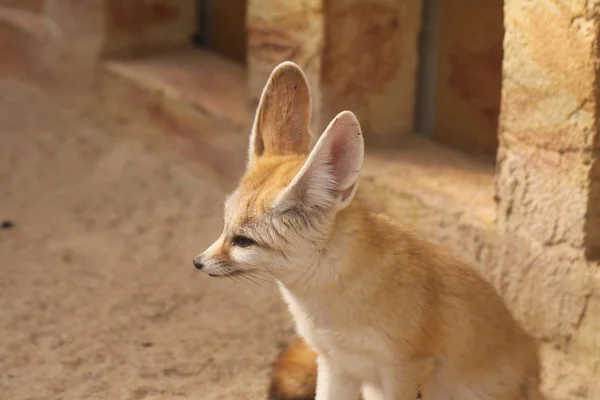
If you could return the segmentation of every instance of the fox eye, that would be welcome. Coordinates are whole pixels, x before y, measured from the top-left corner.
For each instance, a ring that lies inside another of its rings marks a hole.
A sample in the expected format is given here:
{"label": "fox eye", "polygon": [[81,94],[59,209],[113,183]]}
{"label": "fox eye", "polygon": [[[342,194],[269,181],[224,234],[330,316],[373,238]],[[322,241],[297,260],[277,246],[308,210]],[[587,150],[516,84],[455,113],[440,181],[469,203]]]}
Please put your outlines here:
{"label": "fox eye", "polygon": [[232,245],[237,246],[244,248],[248,247],[256,243],[255,241],[245,236],[239,235],[237,235],[232,238],[231,243]]}

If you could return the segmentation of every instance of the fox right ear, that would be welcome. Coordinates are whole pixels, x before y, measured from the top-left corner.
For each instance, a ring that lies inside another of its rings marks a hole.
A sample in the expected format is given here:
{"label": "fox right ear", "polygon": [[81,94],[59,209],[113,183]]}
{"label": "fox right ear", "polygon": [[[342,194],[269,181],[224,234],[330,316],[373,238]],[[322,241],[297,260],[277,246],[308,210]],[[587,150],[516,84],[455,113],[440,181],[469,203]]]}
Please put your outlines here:
{"label": "fox right ear", "polygon": [[302,168],[274,202],[274,206],[283,210],[298,209],[311,210],[324,209],[328,210],[335,209],[339,211],[348,205],[353,199],[358,187],[359,175],[363,165],[364,153],[364,143],[360,125],[355,115],[349,111],[343,111],[332,120],[315,145]]}
{"label": "fox right ear", "polygon": [[250,140],[248,159],[251,166],[260,156],[267,155],[308,154],[311,140],[309,129],[311,114],[311,103],[309,86],[305,76],[301,69],[294,63],[288,61],[280,64],[273,70],[263,90],[256,114]]}

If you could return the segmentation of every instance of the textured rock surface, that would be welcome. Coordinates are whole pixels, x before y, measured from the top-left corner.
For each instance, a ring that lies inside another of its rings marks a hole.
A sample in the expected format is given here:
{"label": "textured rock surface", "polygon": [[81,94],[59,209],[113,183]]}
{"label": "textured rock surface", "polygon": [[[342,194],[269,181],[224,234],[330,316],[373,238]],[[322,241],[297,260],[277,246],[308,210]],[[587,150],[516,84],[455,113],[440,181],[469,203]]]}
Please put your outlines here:
{"label": "textured rock surface", "polygon": [[189,43],[196,28],[196,20],[197,16],[195,0],[103,0],[107,19],[105,53],[110,55],[119,54],[129,55],[151,51],[162,50]]}
{"label": "textured rock surface", "polygon": [[358,115],[365,135],[376,136],[397,136],[410,134],[413,130],[415,99],[415,87],[418,59],[418,39],[421,17],[421,0],[398,1],[394,0],[335,0],[328,3],[325,15],[325,47],[323,51],[322,87],[323,99],[323,119],[327,122],[343,109],[350,109]]}
{"label": "textured rock surface", "polygon": [[500,143],[496,181],[498,231],[503,239],[499,260],[493,271],[498,286],[519,318],[539,337],[557,346],[591,378],[575,386],[567,384],[565,376],[550,374],[547,385],[563,388],[564,398],[598,398],[598,388],[591,383],[599,380],[600,346],[596,325],[600,319],[598,292],[599,265],[595,261],[600,238],[598,231],[599,213],[597,168],[598,162],[598,42],[600,1],[544,2],[527,2],[508,0],[505,5],[504,75],[500,124]]}
{"label": "textured rock surface", "polygon": [[[246,74],[242,67],[196,49],[188,49],[165,56],[106,62],[102,89],[107,106],[120,118],[132,116],[164,130],[183,153],[205,166],[205,170],[214,173],[218,180],[235,183],[245,165],[245,153],[248,143],[248,135],[251,116],[247,106]],[[230,154],[240,155],[235,157]]]}
{"label": "textured rock surface", "polygon": [[497,132],[502,80],[503,5],[503,0],[482,1],[456,0],[440,1],[440,20],[438,72],[436,85],[434,138],[439,141],[472,153],[495,156],[497,148]]}
{"label": "textured rock surface", "polygon": [[44,64],[51,71],[53,78],[69,84],[80,85],[87,85],[93,78],[105,39],[105,8],[104,0],[88,0],[84,1],[72,0],[44,0],[43,12],[45,16],[51,20],[57,31],[57,37],[50,46],[45,47],[41,55]]}
{"label": "textured rock surface", "polygon": [[574,0],[570,1],[544,1],[526,2],[515,0],[507,0],[505,8],[506,36],[504,54],[504,74],[502,113],[502,138],[508,145],[516,141],[554,151],[569,151],[582,150],[590,147],[594,139],[595,107],[594,91],[597,85],[596,72],[598,20],[599,1]]}
{"label": "textured rock surface", "polygon": [[[46,50],[44,55],[47,63],[51,63],[57,70],[68,70],[71,64],[91,70],[102,55],[110,55],[129,56],[154,51],[160,51],[190,43],[192,35],[196,28],[196,6],[194,0],[134,0],[125,2],[117,0],[44,0],[41,12],[53,22],[57,32],[55,43]],[[68,63],[61,62],[68,59]],[[70,70],[66,75],[74,72]]]}
{"label": "textured rock surface", "polygon": [[31,11],[9,7],[0,7],[0,53],[2,57],[0,64],[0,72],[5,73],[29,73],[35,65],[35,60],[42,51],[47,42],[44,38],[46,38],[49,32],[48,25],[41,14],[35,13]]}
{"label": "textured rock surface", "polygon": [[17,8],[29,11],[38,13],[42,11],[43,0],[0,0],[0,7],[4,7]]}

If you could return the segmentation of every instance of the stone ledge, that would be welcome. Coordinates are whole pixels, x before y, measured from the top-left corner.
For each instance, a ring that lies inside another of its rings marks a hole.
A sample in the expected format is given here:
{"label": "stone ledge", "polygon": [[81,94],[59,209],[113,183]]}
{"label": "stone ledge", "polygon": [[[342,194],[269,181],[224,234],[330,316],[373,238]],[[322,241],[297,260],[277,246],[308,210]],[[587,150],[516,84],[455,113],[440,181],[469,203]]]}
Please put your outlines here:
{"label": "stone ledge", "polygon": [[379,170],[374,179],[384,185],[403,188],[412,191],[432,206],[442,206],[452,213],[463,213],[467,210],[469,214],[464,216],[479,226],[491,227],[494,222],[495,213],[494,192],[494,168],[493,164],[475,160],[459,152],[438,145],[420,136],[416,136],[403,144],[400,148],[390,150],[374,149],[367,154],[366,163],[367,176],[371,175],[372,170]]}
{"label": "stone ledge", "polygon": [[0,7],[0,54],[2,54],[2,61],[0,65],[0,74],[17,74],[39,72],[45,61],[43,56],[45,49],[53,46],[59,35],[57,27],[47,18],[42,14],[23,9],[7,7]]}
{"label": "stone ledge", "polygon": [[51,20],[41,13],[25,9],[9,7],[0,7],[0,25],[3,25],[7,28],[11,28],[23,34],[31,37],[42,42],[49,40],[57,40],[60,34],[59,28]]}
{"label": "stone ledge", "polygon": [[157,92],[173,101],[185,104],[197,111],[217,119],[226,121],[237,127],[247,127],[251,122],[251,114],[248,105],[248,96],[246,86],[246,72],[241,66],[223,59],[209,52],[194,48],[187,48],[159,56],[138,59],[114,60],[105,63],[106,70],[111,74],[122,78],[139,87],[144,87],[150,91]]}
{"label": "stone ledge", "polygon": [[244,166],[251,115],[247,102],[245,72],[243,68],[202,50],[186,48],[169,54],[148,58],[106,61],[103,66],[102,86],[103,100],[108,109],[118,115],[126,113],[127,117],[144,118],[158,126],[166,133],[177,148],[189,157],[201,163],[228,185],[236,180]]}

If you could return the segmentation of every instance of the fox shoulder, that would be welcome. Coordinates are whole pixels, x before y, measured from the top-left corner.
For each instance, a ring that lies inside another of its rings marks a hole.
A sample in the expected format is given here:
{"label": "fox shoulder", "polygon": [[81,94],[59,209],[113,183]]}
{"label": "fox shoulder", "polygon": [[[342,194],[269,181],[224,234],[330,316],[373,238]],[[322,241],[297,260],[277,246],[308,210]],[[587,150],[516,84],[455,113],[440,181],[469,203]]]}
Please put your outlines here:
{"label": "fox shoulder", "polygon": [[271,377],[269,392],[269,400],[311,400],[315,399],[316,393],[317,371],[317,355],[302,338],[297,340],[284,349],[274,367]]}

